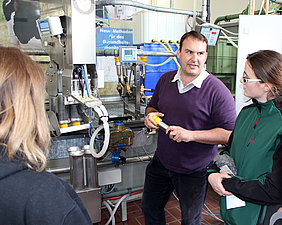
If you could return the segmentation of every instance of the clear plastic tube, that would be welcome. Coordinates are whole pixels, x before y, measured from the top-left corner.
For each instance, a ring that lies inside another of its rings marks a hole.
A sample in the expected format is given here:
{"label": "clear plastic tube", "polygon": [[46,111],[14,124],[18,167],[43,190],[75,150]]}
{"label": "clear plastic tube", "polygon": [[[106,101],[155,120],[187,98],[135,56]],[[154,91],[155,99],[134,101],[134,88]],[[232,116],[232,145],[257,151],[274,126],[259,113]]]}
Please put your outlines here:
{"label": "clear plastic tube", "polygon": [[[110,206],[109,202],[108,201],[104,201],[104,204],[108,210],[110,214],[111,216],[113,212],[113,211],[111,207]],[[112,225],[115,225],[115,217],[113,217],[112,220]]]}
{"label": "clear plastic tube", "polygon": [[[93,157],[98,158],[102,157],[106,152],[109,144],[110,135],[109,126],[108,122],[106,121],[102,118],[103,124],[104,125],[100,125],[94,132],[90,140],[90,150]],[[103,129],[104,127],[104,133],[105,131],[104,137],[104,141],[102,149],[99,153],[96,152],[94,148],[94,144],[97,134],[98,136],[99,131]]]}
{"label": "clear plastic tube", "polygon": [[119,199],[119,200],[115,206],[115,207],[109,219],[105,225],[109,225],[109,224],[113,218],[118,208],[122,201],[128,197],[129,196],[131,195],[129,194],[124,195],[122,198]]}

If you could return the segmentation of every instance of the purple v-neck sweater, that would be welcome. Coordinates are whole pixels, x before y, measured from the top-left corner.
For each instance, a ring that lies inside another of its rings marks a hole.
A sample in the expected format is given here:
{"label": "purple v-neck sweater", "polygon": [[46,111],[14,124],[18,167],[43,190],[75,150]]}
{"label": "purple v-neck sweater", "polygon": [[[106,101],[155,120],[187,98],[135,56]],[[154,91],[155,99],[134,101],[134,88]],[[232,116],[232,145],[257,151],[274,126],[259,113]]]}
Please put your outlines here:
{"label": "purple v-neck sweater", "polygon": [[[157,84],[153,95],[147,107],[152,107],[164,114],[163,120],[166,124],[180,126],[186,129],[193,130],[207,130],[215,128],[223,128],[229,130],[233,130],[236,118],[235,103],[233,98],[230,92],[224,84],[217,78],[211,74],[203,81],[201,88],[194,87],[186,93],[180,94],[178,90],[177,82],[171,82],[177,71],[170,71],[161,76]],[[158,145],[156,153],[163,165],[168,169],[178,173],[183,173],[187,174],[202,170],[213,160],[217,152],[217,145],[204,144],[193,142],[188,143],[184,142],[178,143],[172,140],[163,132],[159,130],[158,139]]]}

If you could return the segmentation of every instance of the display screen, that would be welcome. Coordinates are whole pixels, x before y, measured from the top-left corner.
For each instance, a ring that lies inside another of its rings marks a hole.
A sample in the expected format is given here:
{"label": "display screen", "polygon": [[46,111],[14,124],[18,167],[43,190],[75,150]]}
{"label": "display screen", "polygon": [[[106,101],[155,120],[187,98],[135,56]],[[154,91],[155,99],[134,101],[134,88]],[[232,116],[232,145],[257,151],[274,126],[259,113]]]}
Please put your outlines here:
{"label": "display screen", "polygon": [[219,36],[220,32],[220,29],[218,28],[206,27],[202,26],[200,32],[206,37],[208,41],[208,45],[211,46],[216,46]]}
{"label": "display screen", "polygon": [[131,56],[132,54],[132,50],[125,50],[124,53],[126,56]]}
{"label": "display screen", "polygon": [[45,30],[43,29],[49,29],[49,25],[48,20],[42,20],[44,21],[39,21],[40,30],[41,29]]}

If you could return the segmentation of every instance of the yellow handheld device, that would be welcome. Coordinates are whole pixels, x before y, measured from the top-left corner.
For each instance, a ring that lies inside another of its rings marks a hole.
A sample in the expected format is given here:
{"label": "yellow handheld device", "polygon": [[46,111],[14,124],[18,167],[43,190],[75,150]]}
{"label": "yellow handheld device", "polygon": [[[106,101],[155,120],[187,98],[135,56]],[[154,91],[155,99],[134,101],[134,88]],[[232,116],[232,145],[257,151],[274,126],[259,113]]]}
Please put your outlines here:
{"label": "yellow handheld device", "polygon": [[168,127],[168,125],[161,121],[163,120],[159,117],[155,115],[151,117],[153,118],[152,119],[156,122],[156,124],[159,128],[165,132]]}

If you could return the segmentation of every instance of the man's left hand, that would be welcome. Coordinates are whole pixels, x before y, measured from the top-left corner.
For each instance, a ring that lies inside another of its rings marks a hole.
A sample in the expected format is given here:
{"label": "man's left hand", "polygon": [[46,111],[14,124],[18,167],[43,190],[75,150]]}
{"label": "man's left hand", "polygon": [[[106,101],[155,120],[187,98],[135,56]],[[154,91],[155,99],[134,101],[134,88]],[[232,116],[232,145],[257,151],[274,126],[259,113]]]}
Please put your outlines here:
{"label": "man's left hand", "polygon": [[166,132],[169,136],[169,138],[179,143],[180,142],[188,142],[193,141],[193,134],[192,136],[193,131],[187,130],[181,127],[177,126],[169,126],[166,131]]}

